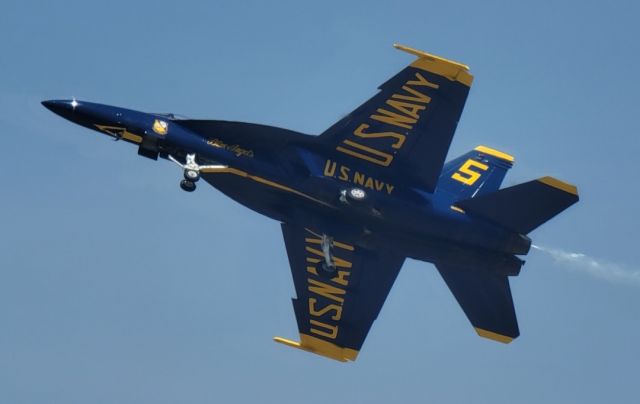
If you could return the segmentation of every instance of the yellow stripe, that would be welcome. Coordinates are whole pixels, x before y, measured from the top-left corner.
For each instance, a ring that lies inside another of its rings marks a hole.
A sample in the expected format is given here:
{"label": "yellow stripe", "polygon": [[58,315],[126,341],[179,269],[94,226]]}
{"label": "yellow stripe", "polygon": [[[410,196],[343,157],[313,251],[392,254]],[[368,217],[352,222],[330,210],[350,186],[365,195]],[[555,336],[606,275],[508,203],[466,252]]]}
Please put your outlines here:
{"label": "yellow stripe", "polygon": [[330,342],[305,334],[300,333],[300,342],[294,341],[280,337],[274,337],[273,341],[289,346],[317,354],[332,359],[343,362],[356,360],[359,351],[348,348],[344,348]]}
{"label": "yellow stripe", "polygon": [[450,208],[455,211],[461,213],[463,213],[464,215],[465,211],[464,210],[454,205],[451,205]]}
{"label": "yellow stripe", "polygon": [[477,147],[474,150],[505,160],[512,163],[514,162],[514,157],[510,155],[500,151],[484,146],[481,145]]}
{"label": "yellow stripe", "polygon": [[475,330],[479,336],[497,341],[503,343],[507,344],[513,341],[513,338],[493,332],[479,328],[475,328]]}
{"label": "yellow stripe", "polygon": [[577,187],[571,184],[566,183],[553,177],[549,176],[541,178],[537,180],[547,185],[561,190],[574,195],[578,195]]}
{"label": "yellow stripe", "polygon": [[224,173],[233,174],[241,177],[250,179],[256,182],[266,185],[288,192],[292,193],[328,207],[333,207],[332,205],[320,200],[314,198],[308,195],[296,190],[286,186],[261,177],[250,174],[244,171],[229,167],[225,168],[203,168],[200,172],[207,173]]}
{"label": "yellow stripe", "polygon": [[122,134],[122,138],[132,141],[136,143],[141,143],[143,139],[143,137],[129,132],[128,131],[124,131]]}
{"label": "yellow stripe", "polygon": [[398,49],[409,53],[418,56],[418,58],[411,66],[445,77],[453,81],[457,81],[469,87],[470,87],[473,81],[473,77],[469,72],[469,66],[453,61],[412,48],[398,44],[394,44],[393,46]]}
{"label": "yellow stripe", "polygon": [[111,135],[116,137],[116,134],[125,139],[137,143],[141,143],[144,137],[132,133],[127,131],[126,128],[122,127],[102,125],[94,124],[98,129]]}

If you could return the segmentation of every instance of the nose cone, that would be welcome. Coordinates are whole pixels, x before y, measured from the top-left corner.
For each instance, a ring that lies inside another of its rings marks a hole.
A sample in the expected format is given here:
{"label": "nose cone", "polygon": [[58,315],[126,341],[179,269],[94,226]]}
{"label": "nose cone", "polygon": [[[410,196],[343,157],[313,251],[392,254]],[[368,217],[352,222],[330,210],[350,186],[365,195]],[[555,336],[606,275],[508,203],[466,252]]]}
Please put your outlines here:
{"label": "nose cone", "polygon": [[72,100],[50,100],[42,101],[42,105],[51,111],[67,119],[72,119],[75,113],[77,108],[81,104],[74,99]]}

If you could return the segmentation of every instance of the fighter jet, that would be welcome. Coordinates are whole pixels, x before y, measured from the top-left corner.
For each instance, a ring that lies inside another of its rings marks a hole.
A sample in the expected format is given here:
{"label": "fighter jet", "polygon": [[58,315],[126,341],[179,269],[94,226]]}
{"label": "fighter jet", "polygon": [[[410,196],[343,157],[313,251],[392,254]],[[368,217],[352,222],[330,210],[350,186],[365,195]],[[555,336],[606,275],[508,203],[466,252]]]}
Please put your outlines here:
{"label": "fighter jet", "polygon": [[501,183],[514,162],[513,156],[483,145],[445,164],[445,159],[473,80],[468,66],[401,45],[393,46],[418,58],[382,85],[374,96],[318,136],[257,124],[216,120],[187,119],[171,114],[148,113],[72,99],[42,101],[46,108],[75,123],[137,147],[139,155],[155,160],[159,157],[175,163],[182,172],[181,189],[192,193],[201,179],[243,205],[280,223],[297,296],[292,300],[299,331],[299,342],[275,336],[274,341],[343,362],[355,360],[406,258],[434,263],[478,335],[507,344],[520,335],[508,279],[519,274],[531,245],[529,233],[579,200],[576,187],[552,177],[544,177],[500,190]]}

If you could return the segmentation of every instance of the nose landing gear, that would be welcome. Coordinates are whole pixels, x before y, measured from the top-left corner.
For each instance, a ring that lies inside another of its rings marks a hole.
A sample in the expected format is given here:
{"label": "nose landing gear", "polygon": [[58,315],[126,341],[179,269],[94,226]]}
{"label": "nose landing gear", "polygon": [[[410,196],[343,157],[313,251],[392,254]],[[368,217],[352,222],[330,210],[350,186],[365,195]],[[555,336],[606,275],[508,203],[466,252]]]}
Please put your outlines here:
{"label": "nose landing gear", "polygon": [[185,191],[187,192],[191,192],[195,191],[196,187],[196,186],[195,182],[189,181],[184,179],[180,181],[180,188]]}
{"label": "nose landing gear", "polygon": [[170,155],[167,157],[172,161],[183,169],[183,175],[184,179],[180,181],[180,188],[187,192],[193,192],[196,188],[196,183],[200,178],[200,171],[203,169],[223,169],[228,167],[224,165],[199,165],[196,161],[196,155],[194,153],[186,155],[186,160],[185,164],[180,163],[177,159]]}

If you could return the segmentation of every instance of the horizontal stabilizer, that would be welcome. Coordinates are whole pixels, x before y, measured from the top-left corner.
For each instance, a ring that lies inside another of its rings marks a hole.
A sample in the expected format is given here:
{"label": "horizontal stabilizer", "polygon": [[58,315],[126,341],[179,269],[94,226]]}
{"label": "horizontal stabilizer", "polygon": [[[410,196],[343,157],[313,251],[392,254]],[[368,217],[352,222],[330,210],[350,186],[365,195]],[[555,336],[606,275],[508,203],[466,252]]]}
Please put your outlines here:
{"label": "horizontal stabilizer", "polygon": [[519,330],[511,293],[508,277],[498,271],[491,271],[480,267],[474,269],[462,268],[449,265],[435,264],[438,270],[474,328],[480,336],[504,343],[508,343],[519,336]]}
{"label": "horizontal stabilizer", "polygon": [[478,216],[491,221],[513,231],[523,234],[527,234],[578,201],[579,199],[576,187],[551,177],[545,177],[507,188],[488,194],[457,202],[456,206],[462,209],[469,214]]}

